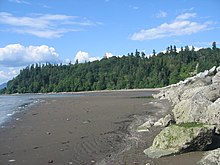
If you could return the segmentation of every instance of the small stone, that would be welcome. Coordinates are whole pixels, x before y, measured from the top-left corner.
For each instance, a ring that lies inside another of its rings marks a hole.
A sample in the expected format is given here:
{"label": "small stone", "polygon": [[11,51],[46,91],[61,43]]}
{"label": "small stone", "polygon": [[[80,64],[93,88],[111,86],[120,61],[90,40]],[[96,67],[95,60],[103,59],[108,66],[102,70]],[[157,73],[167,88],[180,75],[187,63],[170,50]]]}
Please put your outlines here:
{"label": "small stone", "polygon": [[48,163],[50,164],[54,162],[53,160],[49,160]]}
{"label": "small stone", "polygon": [[52,134],[50,132],[46,132],[47,136],[48,135]]}
{"label": "small stone", "polygon": [[94,160],[89,161],[93,164],[97,162]]}
{"label": "small stone", "polygon": [[11,162],[9,163],[16,162],[14,161],[16,160],[12,159],[7,161]]}
{"label": "small stone", "polygon": [[39,147],[40,146],[36,146],[32,149],[38,149]]}

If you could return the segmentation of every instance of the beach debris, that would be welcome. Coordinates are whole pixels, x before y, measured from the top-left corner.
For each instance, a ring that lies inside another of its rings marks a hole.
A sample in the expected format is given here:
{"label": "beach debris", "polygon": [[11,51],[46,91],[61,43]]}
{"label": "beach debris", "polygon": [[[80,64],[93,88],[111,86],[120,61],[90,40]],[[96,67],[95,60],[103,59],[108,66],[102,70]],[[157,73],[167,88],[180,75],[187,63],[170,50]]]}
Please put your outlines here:
{"label": "beach debris", "polygon": [[61,149],[58,150],[63,151],[65,150],[61,148]]}
{"label": "beach debris", "polygon": [[70,119],[68,118],[65,120],[70,121]]}
{"label": "beach debris", "polygon": [[32,149],[38,149],[39,147],[40,146],[36,146]]}
{"label": "beach debris", "polygon": [[90,120],[87,120],[83,121],[83,124],[87,124],[91,122]]}
{"label": "beach debris", "polygon": [[54,161],[53,160],[49,160],[48,163],[49,164],[53,163]]}
{"label": "beach debris", "polygon": [[65,141],[61,142],[63,144],[67,144],[71,142],[69,141]]}
{"label": "beach debris", "polygon": [[81,136],[81,139],[88,138],[88,136]]}
{"label": "beach debris", "polygon": [[68,162],[69,165],[72,165],[74,163],[72,162]]}
{"label": "beach debris", "polygon": [[140,163],[137,161],[135,161],[132,163],[138,165]]}
{"label": "beach debris", "polygon": [[48,135],[52,134],[50,132],[46,132],[47,136]]}
{"label": "beach debris", "polygon": [[97,162],[94,160],[89,161],[93,164],[95,164]]}
{"label": "beach debris", "polygon": [[12,163],[16,161],[17,160],[12,159],[7,161],[11,163]]}

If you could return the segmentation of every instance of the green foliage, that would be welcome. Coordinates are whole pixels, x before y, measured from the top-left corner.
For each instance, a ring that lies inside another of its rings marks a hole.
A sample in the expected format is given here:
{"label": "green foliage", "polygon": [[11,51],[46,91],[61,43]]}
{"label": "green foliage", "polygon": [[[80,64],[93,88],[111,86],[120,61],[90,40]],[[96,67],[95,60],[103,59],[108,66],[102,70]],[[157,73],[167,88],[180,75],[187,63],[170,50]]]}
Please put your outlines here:
{"label": "green foliage", "polygon": [[189,50],[188,45],[177,54],[176,46],[171,46],[167,48],[167,52],[156,54],[154,49],[154,54],[150,57],[146,57],[144,53],[137,50],[133,53],[126,55],[128,56],[105,58],[99,61],[89,62],[83,64],[79,64],[77,60],[75,64],[62,65],[54,64],[34,64],[23,69],[18,76],[8,82],[7,88],[2,90],[1,93],[36,93],[40,92],[44,93],[51,92],[69,92],[101,90],[110,89],[108,90],[121,89],[148,88],[161,87],[169,85],[185,79],[187,77],[197,73],[196,71],[200,72],[210,68],[215,65],[220,65],[220,49],[214,45],[213,49],[209,48],[200,50],[196,52],[194,50]]}

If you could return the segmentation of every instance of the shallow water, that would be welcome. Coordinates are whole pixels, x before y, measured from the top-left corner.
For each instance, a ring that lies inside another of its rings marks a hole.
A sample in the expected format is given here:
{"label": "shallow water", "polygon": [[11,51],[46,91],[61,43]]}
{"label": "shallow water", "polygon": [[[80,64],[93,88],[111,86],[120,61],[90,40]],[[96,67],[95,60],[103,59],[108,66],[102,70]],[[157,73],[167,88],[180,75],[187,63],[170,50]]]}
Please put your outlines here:
{"label": "shallow water", "polygon": [[82,96],[82,94],[16,94],[14,95],[0,95],[0,126],[6,122],[10,120],[13,115],[14,114],[21,111],[26,110],[31,106],[37,103],[42,101],[46,98],[60,97],[77,96]]}

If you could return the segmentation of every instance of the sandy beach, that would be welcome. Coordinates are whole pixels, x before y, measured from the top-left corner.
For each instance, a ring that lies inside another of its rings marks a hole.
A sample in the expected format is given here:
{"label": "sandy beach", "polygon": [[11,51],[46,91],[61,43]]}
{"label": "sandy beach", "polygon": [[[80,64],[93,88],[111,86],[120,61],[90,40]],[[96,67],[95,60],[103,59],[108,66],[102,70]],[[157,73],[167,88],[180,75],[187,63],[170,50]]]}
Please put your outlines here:
{"label": "sandy beach", "polygon": [[156,100],[146,97],[158,91],[143,91],[139,90],[137,91],[120,91],[93,93],[71,97],[60,97],[47,99],[43,102],[31,107],[31,109],[19,113],[14,116],[14,120],[7,124],[0,131],[0,165],[12,164],[21,165],[42,165],[46,164],[63,165],[70,164],[79,165],[102,164],[145,164],[149,162],[159,165],[166,164],[176,164],[181,165],[181,161],[184,164],[192,165],[201,158],[202,153],[192,153],[153,160],[146,157],[143,153],[143,149],[150,146],[154,137],[161,130],[153,129],[147,133],[137,134],[134,130],[136,126],[145,120],[147,116],[158,119],[168,113],[170,105],[165,101]]}

